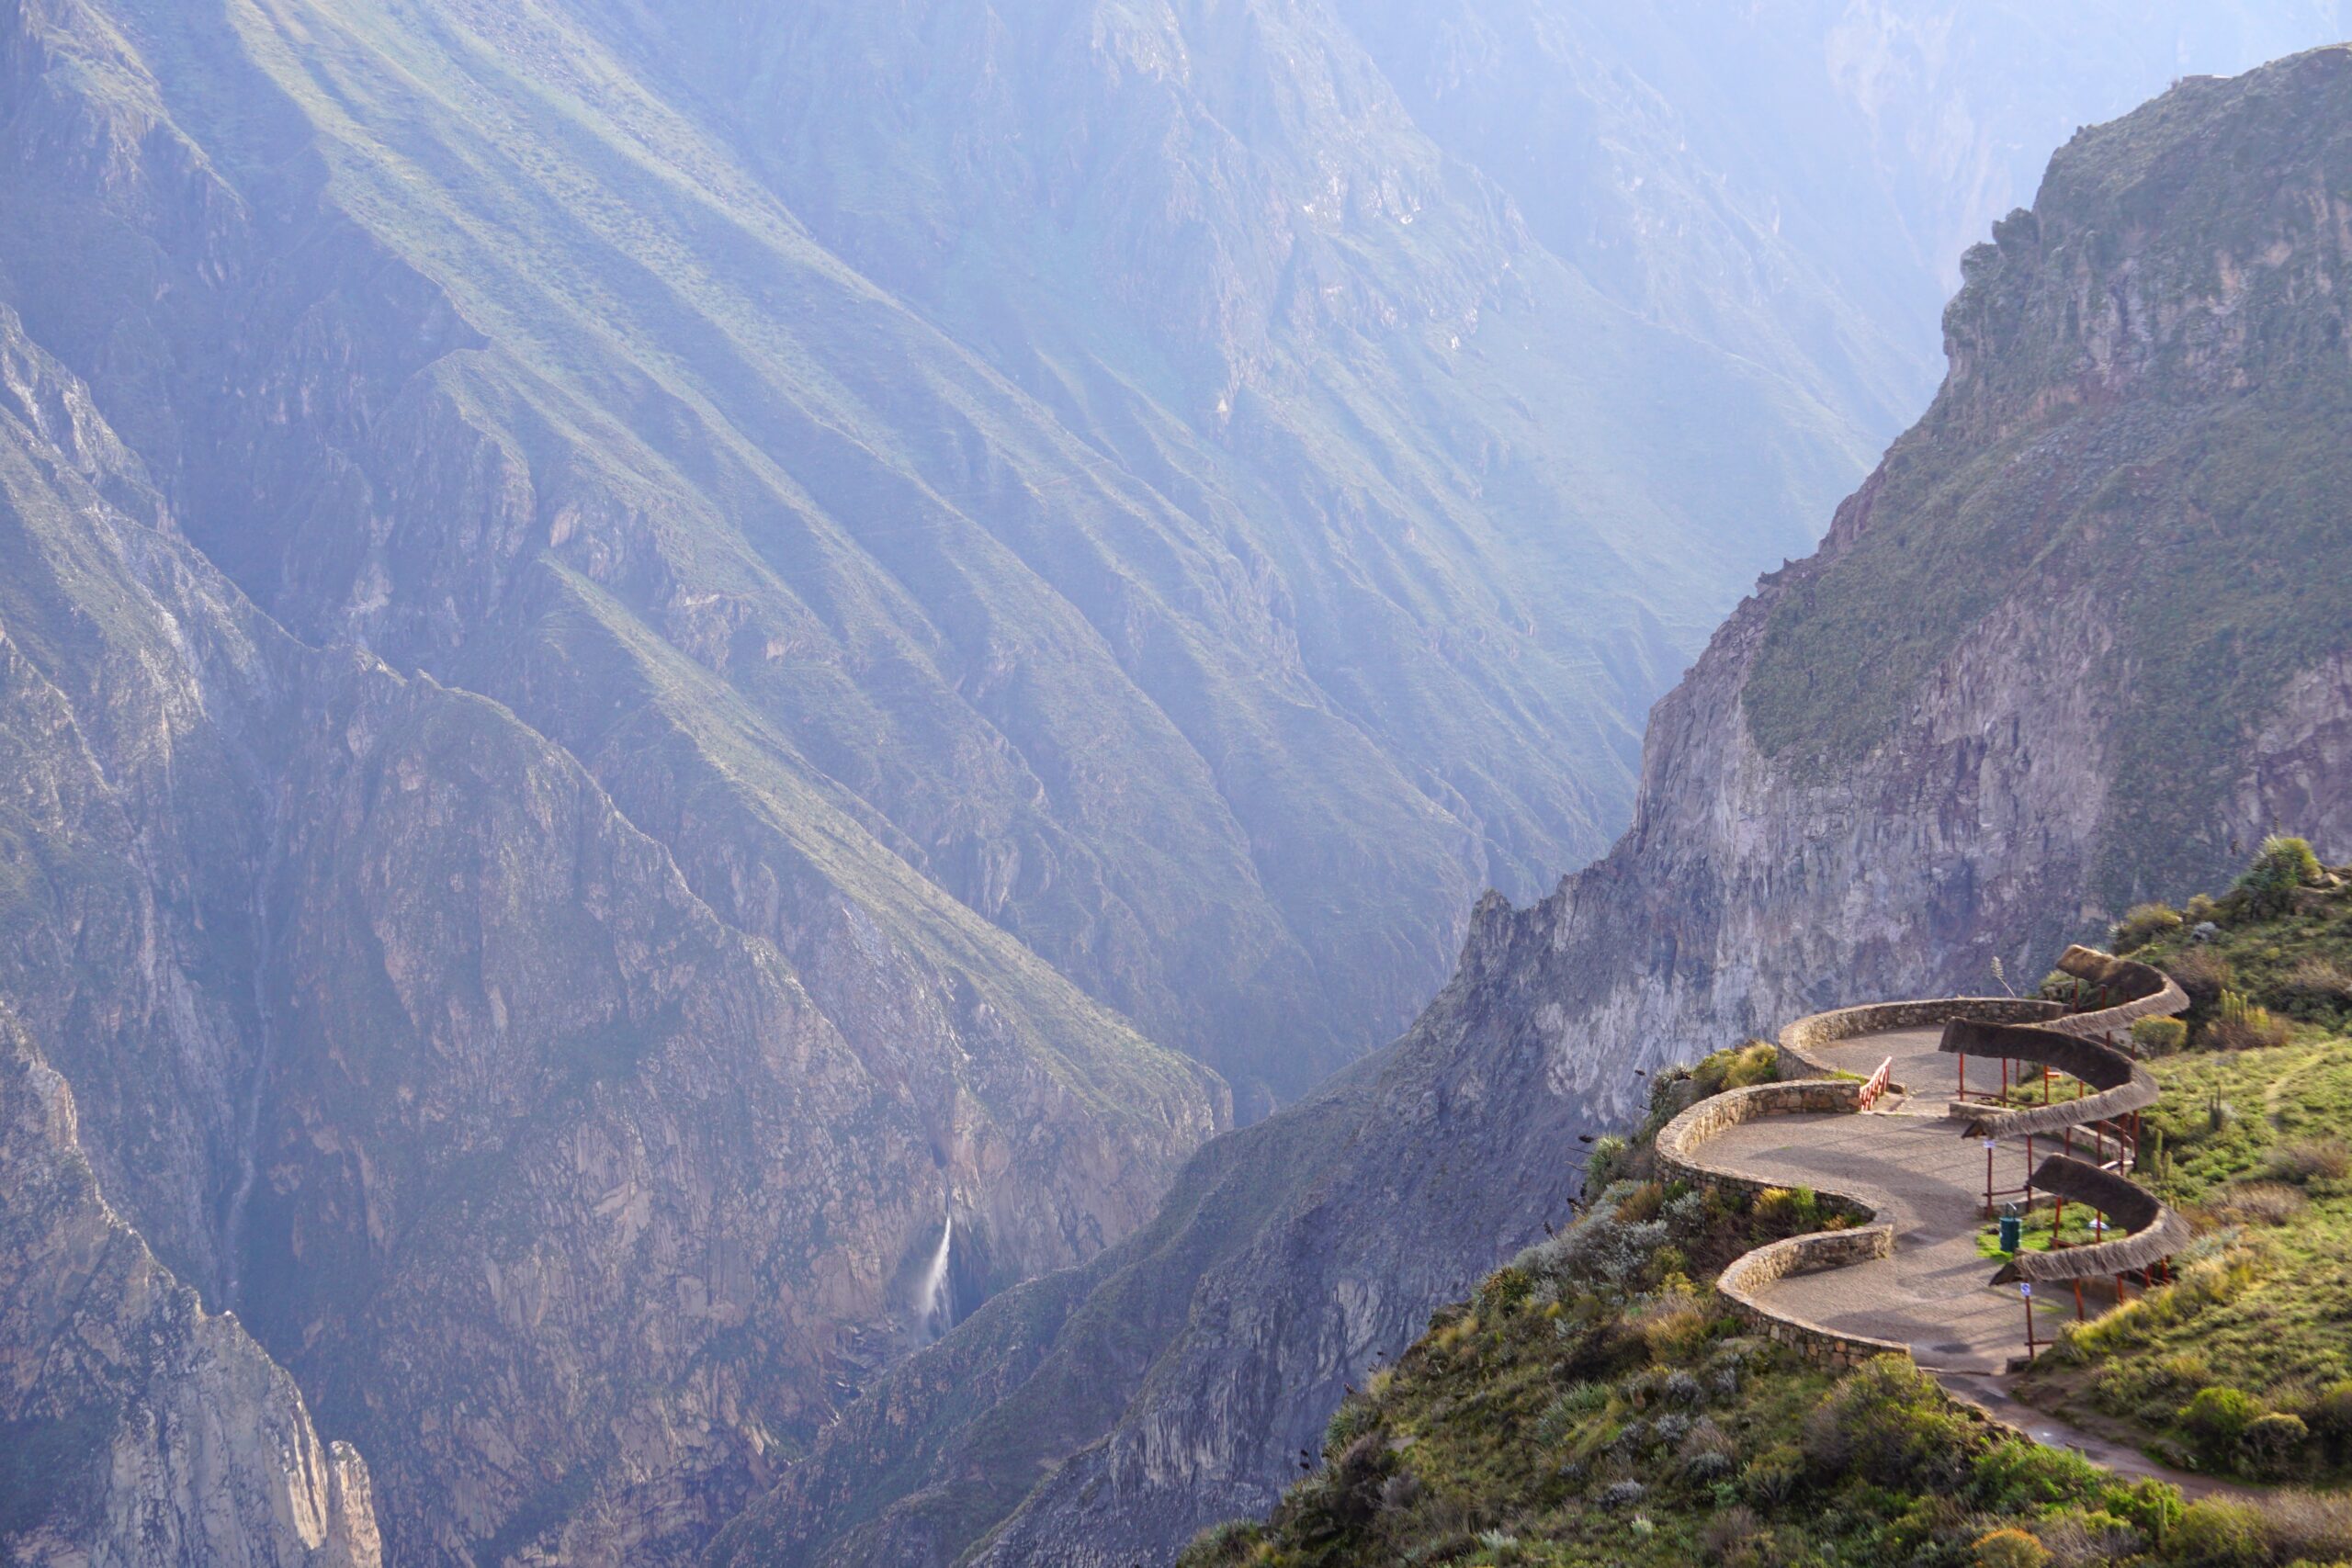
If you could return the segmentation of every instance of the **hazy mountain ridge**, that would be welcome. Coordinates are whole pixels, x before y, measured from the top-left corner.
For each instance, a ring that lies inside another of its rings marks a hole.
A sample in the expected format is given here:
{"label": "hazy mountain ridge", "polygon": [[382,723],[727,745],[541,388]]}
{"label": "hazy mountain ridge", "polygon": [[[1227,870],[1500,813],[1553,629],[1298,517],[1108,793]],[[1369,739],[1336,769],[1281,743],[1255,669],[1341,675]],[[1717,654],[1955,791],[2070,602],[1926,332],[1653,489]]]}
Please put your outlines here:
{"label": "hazy mountain ridge", "polygon": [[[965,1300],[1095,1253],[1146,1221],[1182,1159],[1230,1117],[1221,1067],[1254,1115],[1400,1024],[1440,978],[1479,886],[1532,887],[1597,847],[1631,800],[1633,715],[1756,566],[1793,549],[1866,450],[1834,375],[1758,364],[1697,314],[1600,287],[1559,258],[1476,157],[1429,134],[1348,17],[1323,6],[1070,6],[929,32],[930,7],[774,14],[473,0],[0,0],[0,356],[11,407],[0,441],[1,745],[10,747],[0,982],[75,1097],[96,1186],[177,1276],[240,1313],[304,1386],[323,1434],[362,1445],[390,1551],[406,1559],[684,1557],[903,1347],[909,1282],[953,1217]],[[1235,1323],[1265,1323],[1257,1283],[1311,1265],[1347,1194],[1305,1157],[1295,1118],[1232,1156],[1207,1227],[1162,1222],[1152,1257],[1219,1269]],[[1537,1089],[1442,1052],[1348,1078],[1315,1115],[1379,1115],[1383,1139]],[[1314,1390],[1475,1263],[1431,1235],[1385,1261],[1395,1288],[1295,1328]],[[1440,1160],[1451,1237],[1506,1237],[1556,1189],[1547,1174],[1501,1210]],[[1302,1405],[1210,1404],[1169,1424],[1286,1440]],[[848,115],[816,88],[871,79],[908,85],[906,123]],[[1116,1314],[1073,1302],[1117,1367],[1148,1366]],[[1183,1471],[1218,1508],[1247,1503],[1211,1445]],[[1123,1372],[1061,1407],[1073,1430],[1118,1413]],[[1035,1330],[1074,1394],[1098,1363]],[[1044,1357],[1012,1342],[984,1388]]]}
{"label": "hazy mountain ridge", "polygon": [[[2027,975],[2067,936],[2097,934],[2135,891],[2196,887],[2208,851],[2175,837],[2166,802],[2191,788],[2242,842],[2289,821],[2339,858],[2352,842],[2351,626],[2337,605],[2289,595],[2344,581],[2341,533],[2346,404],[2343,201],[2352,190],[2352,49],[2306,54],[2230,81],[2194,81],[2056,154],[2038,209],[2003,221],[1948,316],[1953,368],[1937,405],[1846,505],[1819,556],[1768,577],[1652,717],[1636,823],[1611,852],[1528,909],[1482,903],[1454,980],[1405,1037],[1304,1103],[1197,1155],[1158,1222],[1087,1269],[1018,1290],[885,1380],[722,1541],[713,1560],[741,1567],[831,1561],[1087,1565],[1170,1561],[1194,1529],[1271,1508],[1345,1388],[1557,1215],[1577,1189],[1576,1136],[1632,1122],[1650,1072],[1824,1007],[1988,987],[1995,956]],[[2177,777],[2146,775],[2144,739],[2176,736],[2139,693],[2155,642],[2196,658],[2210,687],[2249,694],[2195,712],[2231,742],[2169,755]],[[1965,582],[1988,597],[1915,665],[1889,661],[1941,616],[1959,568],[2025,517],[2024,568],[1992,556]],[[938,1371],[963,1358],[1037,1372],[970,1409],[938,1397]],[[2228,572],[2188,579],[2194,599],[2149,580],[2177,566],[2180,520],[2227,542]],[[1112,1385],[1115,1416],[1069,1424],[1050,1391],[1080,1363]],[[1252,1149],[1272,1151],[1231,1230],[1209,1222]],[[2204,649],[2267,628],[2280,660],[2222,662]],[[1810,689],[1789,671],[1857,677],[1875,707]],[[1133,1325],[1114,1355],[1088,1342],[1098,1318]],[[2115,851],[2131,851],[2141,883],[2104,886]]]}

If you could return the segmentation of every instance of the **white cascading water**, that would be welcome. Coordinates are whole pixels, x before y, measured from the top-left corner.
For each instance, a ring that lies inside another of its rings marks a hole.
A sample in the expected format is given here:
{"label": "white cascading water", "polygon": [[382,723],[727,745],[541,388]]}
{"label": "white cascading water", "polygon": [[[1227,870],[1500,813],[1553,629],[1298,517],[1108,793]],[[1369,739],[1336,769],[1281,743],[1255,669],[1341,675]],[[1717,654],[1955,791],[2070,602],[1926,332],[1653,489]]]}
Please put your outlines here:
{"label": "white cascading water", "polygon": [[943,1337],[954,1325],[954,1303],[950,1262],[953,1236],[952,1213],[944,1221],[941,1240],[924,1275],[919,1297],[921,1331],[926,1342]]}

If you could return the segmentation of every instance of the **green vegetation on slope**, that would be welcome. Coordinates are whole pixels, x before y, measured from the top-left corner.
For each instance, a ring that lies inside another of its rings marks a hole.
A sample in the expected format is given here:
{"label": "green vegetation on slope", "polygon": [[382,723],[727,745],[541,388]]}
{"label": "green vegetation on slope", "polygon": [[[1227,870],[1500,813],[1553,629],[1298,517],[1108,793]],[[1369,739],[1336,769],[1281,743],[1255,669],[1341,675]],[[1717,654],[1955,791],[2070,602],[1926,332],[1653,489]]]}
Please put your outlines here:
{"label": "green vegetation on slope", "polygon": [[2154,907],[2132,911],[2117,942],[2174,974],[2195,998],[2181,1050],[2152,1064],[2166,1095],[2148,1116],[2149,1153],[2141,1174],[2198,1224],[2199,1239],[2177,1263],[2180,1279],[2063,1337],[2059,1352],[2028,1381],[2036,1401],[2107,1420],[2180,1465],[2264,1480],[2352,1478],[2352,879],[2322,870],[2301,840],[2274,840],[2230,894],[2195,899],[2184,913]]}
{"label": "green vegetation on slope", "polygon": [[1773,1191],[1750,1199],[1646,1179],[1655,1129],[1699,1090],[1742,1076],[1728,1052],[1692,1075],[1663,1080],[1649,1125],[1622,1151],[1623,1170],[1587,1218],[1489,1278],[1472,1301],[1437,1314],[1427,1336],[1334,1416],[1319,1461],[1265,1524],[1235,1523],[1206,1533],[1183,1556],[1182,1568],[1334,1568],[1396,1564],[1836,1564],[2259,1563],[2332,1560],[2352,1552],[2352,1504],[2297,1496],[2263,1510],[2184,1502],[2169,1486],[2121,1481],[2074,1455],[2029,1443],[1950,1401],[1903,1357],[1832,1377],[1745,1330],[1704,1285],[1724,1262],[1759,1242],[1826,1224],[1811,1194]]}
{"label": "green vegetation on slope", "polygon": [[1752,734],[1766,752],[1831,768],[1887,741],[1949,657],[2007,607],[2030,604],[2030,623],[2072,622],[2109,639],[2105,679],[2085,700],[2111,706],[2119,747],[2093,890],[2111,908],[2222,875],[2237,852],[2214,831],[2227,782],[2293,678],[2352,640],[2352,533],[2340,525],[2352,491],[2352,386],[2345,371],[2338,254],[2329,228],[2280,194],[2308,180],[2340,190],[2352,174],[2352,72],[2344,51],[2319,51],[2231,83],[2190,82],[2134,115],[2083,133],[2056,154],[2034,212],[2016,214],[1968,258],[1968,284],[1948,315],[1954,374],[1926,419],[1895,446],[1824,556],[1776,604],[1742,698]]}

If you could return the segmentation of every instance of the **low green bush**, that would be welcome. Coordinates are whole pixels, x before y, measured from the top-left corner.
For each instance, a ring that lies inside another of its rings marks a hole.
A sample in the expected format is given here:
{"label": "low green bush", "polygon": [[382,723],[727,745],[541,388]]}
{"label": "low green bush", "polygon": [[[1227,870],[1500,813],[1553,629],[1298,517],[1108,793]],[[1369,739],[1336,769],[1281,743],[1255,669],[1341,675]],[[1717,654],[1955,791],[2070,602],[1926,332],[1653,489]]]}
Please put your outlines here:
{"label": "low green bush", "polygon": [[2227,1465],[2238,1458],[2248,1428],[2266,1413],[2262,1403],[2242,1391],[2226,1385],[2203,1389],[2180,1410],[2179,1421],[2208,1462]]}
{"label": "low green bush", "polygon": [[2112,929],[2113,947],[2118,953],[2129,953],[2183,924],[2183,919],[2180,913],[2164,903],[2142,903],[2131,908]]}
{"label": "low green bush", "polygon": [[2268,1562],[2261,1517],[2251,1505],[2219,1499],[2208,1499],[2188,1506],[2167,1540],[2166,1557],[2186,1568],[2260,1568]]}
{"label": "low green bush", "polygon": [[2309,1440],[2309,1430],[2303,1419],[2290,1413],[2274,1412],[2258,1416],[2247,1425],[2241,1442],[2256,1471],[2271,1475],[2284,1474],[2294,1467]]}
{"label": "low green bush", "polygon": [[2332,1384],[2316,1397],[2306,1413],[2307,1423],[2338,1463],[2352,1456],[2352,1379]]}
{"label": "low green bush", "polygon": [[1851,1373],[1804,1423],[1805,1455],[1816,1469],[1832,1475],[1856,1474],[1881,1486],[1947,1489],[1957,1482],[1971,1444],[1967,1419],[1943,1396],[1933,1379],[1906,1357],[1891,1355],[1876,1359]]}
{"label": "low green bush", "polygon": [[2176,1017],[2138,1019],[2132,1026],[2132,1036],[2143,1055],[2157,1056],[2174,1054],[2185,1048],[2188,1043],[2188,1028],[2185,1021]]}

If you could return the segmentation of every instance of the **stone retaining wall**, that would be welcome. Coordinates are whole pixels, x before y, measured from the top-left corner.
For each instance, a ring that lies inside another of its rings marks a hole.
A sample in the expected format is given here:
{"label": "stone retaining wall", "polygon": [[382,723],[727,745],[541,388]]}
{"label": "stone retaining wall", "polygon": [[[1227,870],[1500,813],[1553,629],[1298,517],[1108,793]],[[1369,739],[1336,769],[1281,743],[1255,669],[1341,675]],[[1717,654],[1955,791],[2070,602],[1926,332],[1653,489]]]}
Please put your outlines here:
{"label": "stone retaining wall", "polygon": [[1860,1106],[1860,1080],[1813,1078],[1766,1084],[1728,1090],[1694,1103],[1670,1121],[1655,1140],[1658,1166],[1669,1175],[1698,1183],[1727,1187],[1752,1193],[1773,1185],[1713,1169],[1695,1163],[1696,1149],[1733,1127],[1770,1115],[1858,1112]]}
{"label": "stone retaining wall", "polygon": [[2066,1011],[2063,1004],[2033,998],[1945,998],[1871,1004],[1815,1014],[1792,1022],[1781,1031],[1775,1055],[1784,1079],[1829,1077],[1843,1070],[1813,1053],[1863,1034],[1942,1023],[1962,1016],[1988,1022],[2033,1023],[2060,1018]]}
{"label": "stone retaining wall", "polygon": [[1739,1317],[1774,1342],[1790,1347],[1814,1364],[1842,1370],[1884,1354],[1911,1354],[1907,1344],[1834,1332],[1771,1311],[1758,1301],[1755,1292],[1781,1279],[1891,1258],[1894,1249],[1892,1225],[1872,1224],[1846,1230],[1812,1233],[1768,1244],[1745,1254],[1722,1271],[1716,1288]]}
{"label": "stone retaining wall", "polygon": [[[1724,1269],[1715,1288],[1737,1316],[1777,1343],[1788,1346],[1816,1365],[1842,1369],[1887,1352],[1909,1354],[1905,1345],[1838,1333],[1769,1309],[1757,1299],[1758,1291],[1778,1280],[1893,1256],[1893,1225],[1877,1222],[1874,1206],[1850,1194],[1815,1188],[1816,1196],[1847,1205],[1869,1223],[1840,1230],[1816,1232],[1768,1244],[1744,1255]],[[1733,1126],[1773,1115],[1856,1113],[1862,1084],[1854,1079],[1810,1078],[1736,1089],[1697,1102],[1674,1118],[1657,1135],[1655,1151],[1662,1172],[1697,1184],[1754,1194],[1781,1185],[1715,1169],[1698,1163],[1698,1150]]]}

